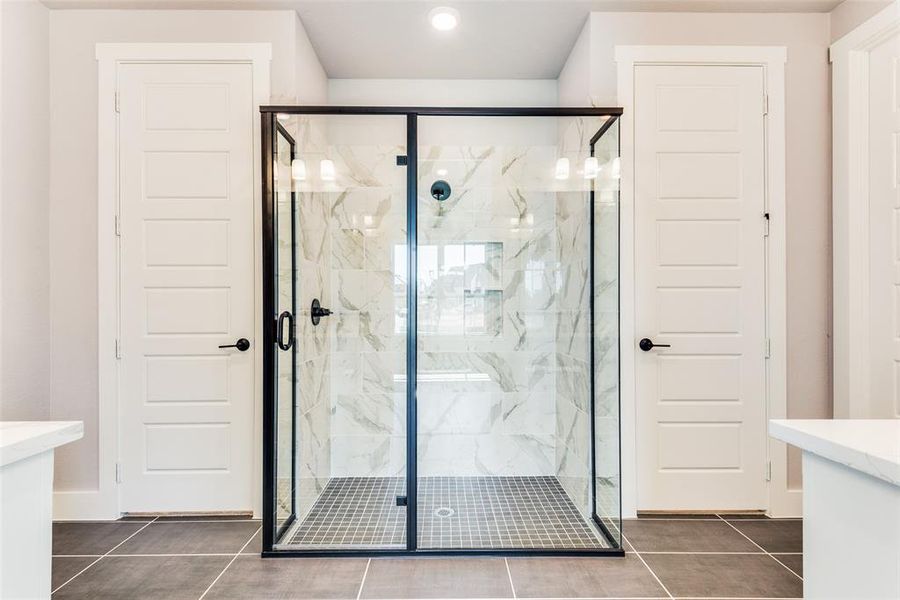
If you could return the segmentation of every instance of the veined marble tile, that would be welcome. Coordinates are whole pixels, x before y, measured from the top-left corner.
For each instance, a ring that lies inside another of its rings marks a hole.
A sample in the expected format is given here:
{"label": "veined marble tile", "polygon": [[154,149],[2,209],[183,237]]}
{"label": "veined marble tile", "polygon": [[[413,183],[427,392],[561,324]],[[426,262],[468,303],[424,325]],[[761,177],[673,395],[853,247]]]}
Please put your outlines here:
{"label": "veined marble tile", "polygon": [[583,463],[589,461],[590,422],[588,413],[565,399],[557,397],[556,406],[556,428],[557,450],[566,449],[575,456]]}
{"label": "veined marble tile", "polygon": [[527,434],[547,437],[554,436],[556,432],[555,422],[556,410],[555,394],[551,391],[510,393],[497,395],[500,399],[502,411],[501,416],[501,433],[508,434]]}
{"label": "veined marble tile", "polygon": [[362,389],[365,394],[388,394],[401,393],[406,391],[405,355],[399,352],[364,352],[362,356],[361,364],[362,378]]}
{"label": "veined marble tile", "polygon": [[402,435],[405,431],[405,394],[359,393],[347,395],[341,394],[336,395],[332,408],[331,427],[331,436],[384,435]]}
{"label": "veined marble tile", "polygon": [[588,362],[560,353],[556,354],[557,369],[555,375],[557,398],[560,403],[564,398],[583,411],[587,410],[590,402],[590,371]]}
{"label": "veined marble tile", "polygon": [[316,358],[298,363],[298,409],[302,414],[317,405],[323,403],[327,404],[330,396],[330,356],[326,354]]}
{"label": "veined marble tile", "polygon": [[363,235],[359,230],[353,229],[337,229],[332,232],[332,267],[338,269],[362,269],[364,256]]}
{"label": "veined marble tile", "polygon": [[333,325],[334,343],[333,347],[335,352],[359,352],[362,348],[362,344],[360,334],[360,316],[359,312],[353,311],[340,311],[329,317],[332,321]]}
{"label": "veined marble tile", "polygon": [[334,436],[332,440],[332,477],[392,477],[404,475],[406,466],[406,436],[367,435],[365,436]]}
{"label": "veined marble tile", "polygon": [[488,393],[448,393],[439,389],[427,388],[417,393],[417,417],[420,434],[490,434],[495,428],[500,419],[501,406],[499,397]]}
{"label": "veined marble tile", "polygon": [[329,155],[333,160],[335,164],[337,179],[342,188],[355,187],[369,188],[374,187],[380,187],[393,184],[398,185],[405,178],[406,168],[396,165],[396,156],[405,155],[406,151],[400,146],[350,146],[340,145],[332,147]]}
{"label": "veined marble tile", "polygon": [[402,351],[405,347],[405,307],[388,312],[377,310],[367,310],[359,313],[360,330],[360,337],[363,351],[384,351],[393,352]]}
{"label": "veined marble tile", "polygon": [[333,194],[330,211],[332,227],[360,230],[366,232],[373,231],[385,233],[395,233],[406,232],[406,200],[405,189],[374,188],[372,189],[350,189]]}
{"label": "veined marble tile", "polygon": [[554,443],[552,436],[439,434],[419,434],[418,439],[420,476],[503,475],[549,475],[555,473],[553,462]]}
{"label": "veined marble tile", "polygon": [[362,393],[362,355],[356,351],[349,352],[334,352],[331,357],[331,366],[332,370],[331,389],[332,398],[342,395],[357,395]]}

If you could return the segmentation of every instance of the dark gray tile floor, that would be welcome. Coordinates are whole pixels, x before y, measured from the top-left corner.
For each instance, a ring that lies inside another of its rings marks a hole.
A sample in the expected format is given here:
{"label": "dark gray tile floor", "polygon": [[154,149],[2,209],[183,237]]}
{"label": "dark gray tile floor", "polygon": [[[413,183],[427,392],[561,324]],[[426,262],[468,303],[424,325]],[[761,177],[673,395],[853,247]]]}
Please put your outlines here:
{"label": "dark gray tile floor", "polygon": [[558,598],[802,598],[802,537],[800,520],[774,520],[709,516],[695,519],[656,516],[625,521],[626,554],[624,558],[501,557],[325,558],[260,559],[260,522],[248,520],[199,520],[98,523],[60,523],[54,524],[53,599],[159,600],[358,598]]}
{"label": "dark gray tile floor", "polygon": [[[418,483],[418,547],[424,549],[472,549],[545,548],[586,549],[609,547],[607,543],[592,524],[586,522],[557,479],[551,476],[498,477],[478,476],[474,477],[421,477]],[[297,526],[288,531],[285,546],[328,549],[387,547],[404,548],[406,543],[406,509],[395,504],[396,497],[405,495],[405,480],[401,478],[379,477],[332,478],[309,512]]]}

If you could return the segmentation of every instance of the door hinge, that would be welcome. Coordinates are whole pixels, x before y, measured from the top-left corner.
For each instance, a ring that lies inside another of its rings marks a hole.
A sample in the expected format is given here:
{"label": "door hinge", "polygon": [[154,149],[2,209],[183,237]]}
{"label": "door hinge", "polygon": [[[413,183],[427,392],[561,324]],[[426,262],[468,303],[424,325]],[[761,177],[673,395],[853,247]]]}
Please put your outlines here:
{"label": "door hinge", "polygon": [[396,496],[395,500],[396,506],[407,506],[408,504],[407,496]]}
{"label": "door hinge", "polygon": [[115,358],[117,359],[121,359],[122,357],[122,346],[120,340],[117,338],[115,341]]}
{"label": "door hinge", "polygon": [[764,237],[768,237],[770,232],[770,215],[767,211],[763,216],[764,216]]}
{"label": "door hinge", "polygon": [[117,90],[114,94],[114,104],[115,112],[118,113],[120,112],[120,108],[119,93]]}
{"label": "door hinge", "polygon": [[121,235],[121,223],[119,215],[115,215],[114,223],[115,235],[118,237],[122,236]]}
{"label": "door hinge", "polygon": [[115,466],[115,479],[117,484],[121,484],[122,482],[122,467],[121,463],[117,462]]}
{"label": "door hinge", "polygon": [[769,111],[769,98],[768,94],[764,94],[763,101],[763,114],[764,116],[768,115]]}
{"label": "door hinge", "polygon": [[767,482],[771,481],[772,477],[772,465],[771,461],[767,461],[766,466],[766,480]]}
{"label": "door hinge", "polygon": [[770,338],[766,338],[765,343],[765,358],[768,359],[771,357],[771,342]]}
{"label": "door hinge", "polygon": [[396,162],[397,166],[408,166],[408,156],[406,155],[397,155],[396,158]]}

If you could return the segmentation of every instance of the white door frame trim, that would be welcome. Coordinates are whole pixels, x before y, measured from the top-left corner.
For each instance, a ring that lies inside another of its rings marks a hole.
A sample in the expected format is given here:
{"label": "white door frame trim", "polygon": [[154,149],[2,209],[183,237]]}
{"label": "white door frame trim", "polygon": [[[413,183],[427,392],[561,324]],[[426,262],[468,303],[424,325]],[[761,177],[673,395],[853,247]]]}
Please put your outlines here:
{"label": "white door frame trim", "polygon": [[[86,519],[114,519],[120,517],[120,497],[115,469],[120,456],[119,389],[119,360],[117,356],[117,343],[120,333],[119,311],[120,287],[119,238],[116,233],[119,198],[118,163],[118,122],[116,109],[117,73],[119,65],[136,62],[239,63],[252,65],[253,102],[256,109],[270,100],[270,66],[272,51],[270,43],[219,43],[204,44],[182,43],[100,43],[95,46],[98,63],[98,413],[98,489],[81,492],[55,492],[54,497],[54,518],[63,520]],[[262,340],[261,291],[261,182],[259,154],[260,135],[258,118],[253,118],[254,225],[255,307],[255,340]],[[256,352],[254,370],[254,432],[253,511],[258,516],[261,510],[262,414],[262,352]]]}
{"label": "white door frame trim", "polygon": [[900,5],[895,2],[831,45],[833,117],[833,371],[834,418],[864,418],[870,413],[869,358],[869,190],[868,181],[869,159],[868,153],[869,135],[869,53],[885,39],[900,30]]}
{"label": "white door frame trim", "polygon": [[[638,505],[636,442],[635,354],[634,199],[633,163],[634,159],[634,70],[637,65],[755,65],[764,68],[768,110],[766,125],[766,204],[770,219],[766,258],[766,325],[770,346],[770,358],[767,362],[767,418],[786,418],[786,262],[785,239],[785,105],[784,65],[787,59],[786,47],[780,46],[616,46],[618,104],[624,108],[621,127],[621,145],[620,254],[621,260],[620,287],[620,319],[621,389],[623,517],[635,517]],[[787,446],[782,442],[769,438],[767,446],[771,472],[768,488],[768,514],[775,516],[797,516],[801,514],[801,495],[799,490],[789,490],[787,482]]]}

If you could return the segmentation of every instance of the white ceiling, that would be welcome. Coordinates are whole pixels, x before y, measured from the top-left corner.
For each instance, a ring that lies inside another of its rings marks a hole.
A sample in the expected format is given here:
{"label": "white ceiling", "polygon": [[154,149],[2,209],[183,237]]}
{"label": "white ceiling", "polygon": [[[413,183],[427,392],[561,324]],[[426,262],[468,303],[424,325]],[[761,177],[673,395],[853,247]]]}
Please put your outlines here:
{"label": "white ceiling", "polygon": [[[300,16],[329,78],[518,78],[527,79],[556,78],[590,12],[620,10],[750,12],[828,12],[842,0],[392,0],[43,0],[50,8],[191,9],[295,9]],[[428,25],[427,14],[432,8],[441,5],[455,6],[461,13],[460,27],[451,32],[437,32]]]}

